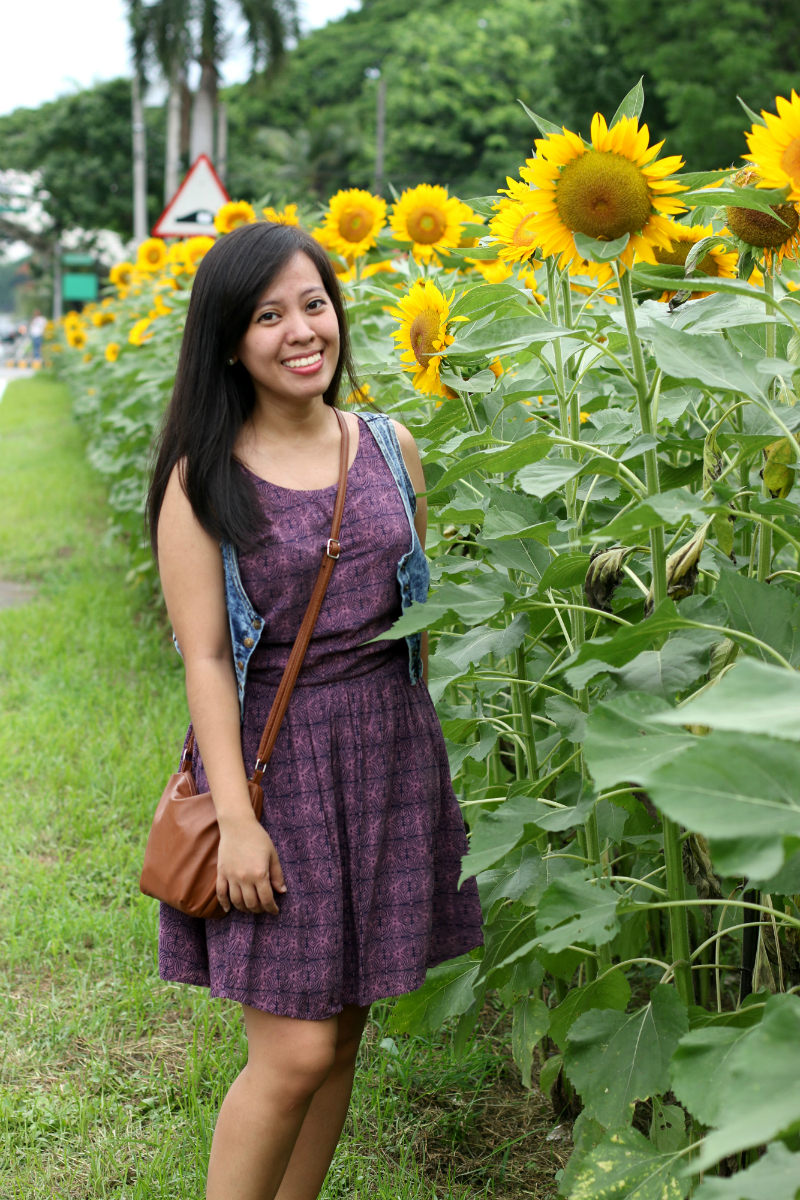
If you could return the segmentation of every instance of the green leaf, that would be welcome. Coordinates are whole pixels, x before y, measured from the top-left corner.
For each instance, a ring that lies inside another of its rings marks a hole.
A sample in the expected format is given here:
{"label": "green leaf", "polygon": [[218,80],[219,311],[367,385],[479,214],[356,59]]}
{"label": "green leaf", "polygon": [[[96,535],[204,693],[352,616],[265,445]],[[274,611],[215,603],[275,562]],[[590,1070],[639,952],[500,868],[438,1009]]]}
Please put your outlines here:
{"label": "green leaf", "polygon": [[739,659],[715,686],[663,718],[663,723],[671,725],[705,725],[717,730],[756,734],[761,733],[777,738],[800,741],[800,676],[794,672],[750,658]]}
{"label": "green leaf", "polygon": [[[661,713],[674,711],[656,696],[633,692],[617,696],[596,706],[588,719],[584,749],[587,765],[597,786],[602,789],[620,782],[648,785],[661,764],[682,761],[682,753],[697,745],[698,739],[682,729],[675,729],[658,721]],[[698,827],[689,822],[693,830]]]}
{"label": "green leaf", "polygon": [[582,743],[585,736],[586,714],[575,702],[565,696],[555,695],[548,698],[545,703],[545,711],[548,717],[555,722],[562,734],[574,744]]}
{"label": "green leaf", "polygon": [[550,1024],[549,1033],[556,1045],[563,1048],[568,1032],[576,1020],[584,1013],[594,1009],[604,1010],[611,1009],[624,1012],[630,1000],[631,994],[630,986],[623,972],[618,969],[602,976],[596,980],[585,983],[582,987],[571,989],[565,998],[550,1014]]}
{"label": "green leaf", "polygon": [[564,1056],[564,1071],[580,1094],[586,1111],[608,1129],[630,1124],[635,1102],[669,1090],[669,1063],[682,1035],[688,1031],[688,1014],[675,988],[659,985],[652,991],[649,1004],[628,1015],[611,1010],[593,1010],[581,1016],[570,1029]]}
{"label": "green leaf", "polygon": [[676,1165],[681,1159],[674,1153],[659,1153],[650,1141],[635,1129],[623,1129],[606,1135],[598,1145],[587,1156],[577,1175],[569,1200],[684,1200],[689,1184],[676,1176]]}
{"label": "green leaf", "polygon": [[768,999],[762,1023],[748,1030],[729,1055],[725,1069],[717,1078],[715,1093],[719,1106],[712,1123],[719,1127],[708,1136],[692,1166],[693,1171],[707,1170],[725,1156],[765,1143],[800,1125],[800,1071],[796,1068],[800,1057],[800,998],[793,995],[776,995]]}
{"label": "green leaf", "polygon": [[592,538],[611,539],[626,542],[634,540],[652,529],[662,525],[677,526],[688,516],[695,523],[701,523],[706,517],[701,497],[682,488],[677,488],[647,498],[613,520],[606,526],[592,533]]}
{"label": "green leaf", "polygon": [[753,124],[766,127],[766,122],[763,117],[759,116],[751,109],[749,107],[741,97],[737,95],[737,100]]}
{"label": "green leaf", "polygon": [[773,212],[774,206],[785,203],[787,196],[785,189],[770,190],[753,187],[741,187],[731,184],[710,191],[705,190],[681,192],[680,201],[692,206],[697,204],[707,206],[710,198],[719,206],[744,208],[762,212],[774,219],[781,219]]}
{"label": "green leaf", "polygon": [[720,392],[732,392],[761,400],[765,398],[762,388],[747,375],[743,359],[726,340],[713,335],[687,334],[662,323],[654,323],[646,334],[652,345],[658,366],[668,375]]}
{"label": "green leaf", "polygon": [[583,259],[597,263],[606,263],[619,257],[626,248],[630,240],[630,234],[626,234],[612,241],[604,241],[592,238],[579,233],[574,233],[573,238],[575,246],[579,254]]}
{"label": "green leaf", "polygon": [[547,545],[549,533],[555,530],[555,521],[545,520],[549,515],[543,505],[532,497],[509,491],[496,489],[492,494],[492,499],[487,510],[482,531],[484,537],[494,540],[509,538],[533,537]]}
{"label": "green leaf", "polygon": [[581,1112],[573,1126],[572,1137],[574,1148],[567,1165],[558,1179],[558,1192],[560,1196],[570,1196],[579,1172],[590,1152],[595,1148],[605,1135],[605,1131],[602,1126],[585,1112]]}
{"label": "green leaf", "polygon": [[654,1095],[652,1099],[653,1111],[650,1134],[651,1140],[660,1152],[680,1151],[686,1144],[686,1114],[681,1106],[664,1104],[660,1097]]}
{"label": "green leaf", "polygon": [[449,613],[453,613],[467,624],[473,625],[491,617],[503,607],[505,594],[510,588],[509,581],[498,574],[492,572],[479,576],[474,582],[458,584],[448,580],[430,595],[426,603],[422,604],[415,601],[390,628],[370,641],[395,640],[429,628]]}
{"label": "green leaf", "polygon": [[577,587],[583,584],[591,559],[589,554],[577,552],[569,552],[560,555],[553,560],[545,571],[539,584],[538,590],[542,592],[552,588],[559,590],[568,590],[573,587]]}
{"label": "green leaf", "polygon": [[599,946],[610,942],[619,930],[617,911],[621,896],[603,879],[587,878],[587,872],[575,872],[556,880],[548,886],[539,904],[537,923],[538,943],[547,951],[558,952],[575,943],[586,943]]}
{"label": "green leaf", "polygon": [[517,482],[524,492],[542,499],[561,488],[583,470],[583,465],[571,459],[559,458],[546,458],[542,455],[540,460],[524,467],[517,473]]}
{"label": "green leaf", "polygon": [[595,674],[609,666],[622,666],[634,658],[641,652],[673,630],[689,628],[689,622],[680,615],[674,603],[668,599],[663,601],[649,618],[637,625],[622,627],[610,638],[595,638],[587,642],[561,666],[560,670],[564,670],[571,685],[580,689]]}
{"label": "green leaf", "polygon": [[518,960],[532,950],[536,940],[535,933],[535,916],[532,910],[518,907],[506,910],[485,928],[485,948],[478,978],[492,987],[503,967]]}
{"label": "green leaf", "polygon": [[538,834],[536,818],[540,806],[528,796],[519,796],[506,801],[494,811],[484,810],[474,824],[471,832],[469,853],[462,859],[462,870],[458,887],[467,879],[489,869],[501,860],[525,839],[530,839]]}
{"label": "green leaf", "polygon": [[469,670],[468,666],[458,666],[446,658],[444,654],[436,653],[429,658],[428,671],[428,687],[432,700],[436,703],[440,700],[446,689],[450,684],[462,676]]}
{"label": "green leaf", "polygon": [[623,118],[640,118],[643,109],[644,101],[643,76],[624,97],[609,124],[609,130]]}
{"label": "green leaf", "polygon": [[506,628],[496,628],[485,625],[477,626],[463,635],[443,634],[439,640],[437,654],[441,653],[458,667],[466,668],[473,664],[477,664],[491,652],[499,659],[504,658],[515,650],[522,644],[530,626],[529,616],[525,613],[518,613]]}
{"label": "green leaf", "polygon": [[521,571],[538,581],[552,558],[549,551],[537,541],[516,539],[490,540],[478,535],[476,539],[478,545],[484,547],[493,564],[498,564],[508,569]]}
{"label": "green leaf", "polygon": [[429,496],[432,503],[436,502],[433,498],[454,482],[475,471],[497,474],[516,470],[545,456],[552,447],[552,441],[547,434],[535,433],[499,450],[491,449],[470,454],[446,469],[435,485]]}
{"label": "green leaf", "polygon": [[746,1169],[728,1178],[707,1177],[694,1194],[694,1200],[796,1200],[800,1195],[800,1153],[792,1153],[783,1142],[774,1142],[767,1147],[766,1154]]}
{"label": "green leaf", "polygon": [[425,982],[421,988],[400,998],[392,1010],[389,1026],[389,1033],[415,1033],[430,1032],[439,1028],[447,1018],[466,1012],[475,1001],[475,985],[481,964],[479,960],[462,957],[433,968],[428,971]]}
{"label": "green leaf", "polygon": [[[786,588],[767,584],[732,571],[726,571],[721,574],[714,596],[724,603],[728,612],[730,625],[735,629],[750,634],[772,647],[794,665],[800,660],[800,613],[795,596]],[[765,651],[751,643],[742,645],[744,652],[768,662],[776,661]]]}
{"label": "green leaf", "polygon": [[522,100],[518,100],[518,102],[528,116],[537,127],[544,138],[552,134],[560,135],[564,132],[561,127],[534,113]]}
{"label": "green leaf", "polygon": [[512,1035],[511,1040],[513,1058],[521,1074],[523,1086],[530,1089],[533,1050],[549,1029],[549,1010],[543,1001],[536,997],[526,997],[518,1002],[513,1009]]}
{"label": "green leaf", "polygon": [[541,1069],[539,1079],[539,1087],[542,1093],[547,1096],[555,1083],[561,1070],[563,1063],[563,1056],[559,1054],[549,1057]]}
{"label": "green leaf", "polygon": [[482,762],[496,743],[498,738],[498,732],[496,728],[488,723],[480,722],[478,725],[479,741],[473,741],[462,744],[449,740],[445,736],[445,745],[447,749],[451,778],[455,777],[466,759],[470,758],[478,762]]}
{"label": "green leaf", "polygon": [[[708,669],[709,652],[707,644],[675,636],[665,643],[661,650],[644,650],[629,663],[621,667],[609,668],[609,672],[617,681],[618,691],[632,691],[645,692],[667,700],[673,698],[677,692],[685,690]],[[673,724],[673,714],[665,714],[663,723]],[[700,723],[704,722],[681,719],[680,724]]]}

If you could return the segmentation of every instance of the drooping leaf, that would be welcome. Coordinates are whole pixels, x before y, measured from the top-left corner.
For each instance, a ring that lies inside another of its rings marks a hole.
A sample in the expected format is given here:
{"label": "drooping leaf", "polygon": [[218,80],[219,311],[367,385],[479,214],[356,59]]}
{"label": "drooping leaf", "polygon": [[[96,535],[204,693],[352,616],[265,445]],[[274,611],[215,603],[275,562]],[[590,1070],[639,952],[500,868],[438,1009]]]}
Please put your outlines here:
{"label": "drooping leaf", "polygon": [[800,1195],[800,1153],[792,1153],[783,1142],[774,1142],[767,1147],[766,1154],[744,1170],[728,1178],[707,1177],[694,1194],[694,1200],[796,1200]]}
{"label": "drooping leaf", "polygon": [[696,744],[698,739],[684,730],[660,723],[660,714],[673,712],[664,701],[653,695],[630,692],[598,704],[588,718],[584,750],[587,764],[597,786],[603,788],[622,782],[631,782],[648,786],[654,774],[663,763],[670,763]]}
{"label": "drooping leaf", "polygon": [[631,994],[630,986],[623,971],[617,970],[602,975],[599,979],[585,983],[582,987],[571,989],[565,998],[550,1014],[550,1024],[549,1033],[556,1045],[563,1049],[569,1029],[582,1014],[593,1009],[611,1009],[624,1012],[630,1000]]}
{"label": "drooping leaf", "polygon": [[440,652],[458,667],[465,668],[478,663],[491,652],[499,659],[507,656],[521,645],[529,629],[530,622],[527,613],[521,613],[516,615],[509,625],[503,628],[496,628],[485,625],[476,626],[463,635],[443,634],[437,646],[437,654]]}
{"label": "drooping leaf", "polygon": [[678,629],[690,628],[689,622],[680,615],[673,601],[666,599],[647,620],[636,625],[622,627],[610,638],[595,638],[584,643],[580,650],[568,658],[561,669],[565,670],[572,686],[581,687],[605,666],[593,665],[597,663],[612,666],[621,666],[629,662],[643,650],[648,649],[654,642],[662,640],[666,634]]}
{"label": "drooping leaf", "polygon": [[685,489],[676,488],[647,498],[612,520],[608,525],[592,533],[593,537],[629,542],[635,541],[650,530],[662,525],[677,526],[687,517],[694,521],[699,522],[706,519],[701,498]]}
{"label": "drooping leaf", "polygon": [[562,553],[552,561],[545,571],[539,584],[539,591],[544,591],[548,589],[565,590],[582,585],[591,560],[589,554],[577,552]]}
{"label": "drooping leaf", "polygon": [[570,1195],[570,1200],[683,1200],[688,1190],[688,1182],[678,1176],[676,1166],[681,1160],[675,1153],[660,1153],[650,1141],[635,1129],[625,1129],[607,1133],[600,1143],[587,1155],[579,1171]]}
{"label": "drooping leaf", "polygon": [[518,485],[528,494],[543,499],[563,486],[582,471],[582,464],[573,460],[559,457],[546,459],[542,456],[540,460],[522,468],[517,474]]}
{"label": "drooping leaf", "polygon": [[479,741],[466,741],[462,743],[445,738],[445,744],[447,749],[451,778],[455,777],[466,759],[471,758],[478,762],[484,761],[487,755],[497,742],[498,736],[498,730],[491,724],[484,722],[479,722],[477,726]]}
{"label": "drooping leaf", "polygon": [[606,880],[587,877],[587,872],[576,872],[556,880],[548,886],[539,904],[537,923],[538,944],[548,951],[558,952],[577,942],[599,946],[611,941],[619,929],[617,910],[621,897]]}
{"label": "drooping leaf", "polygon": [[685,1007],[674,988],[659,984],[651,994],[649,1003],[629,1015],[609,1009],[589,1011],[578,1018],[569,1031],[564,1057],[565,1072],[580,1094],[587,1112],[606,1128],[616,1128],[630,1123],[635,1102],[668,1090],[670,1083],[668,1068],[670,1060],[682,1036],[688,1029],[688,1019]]}
{"label": "drooping leaf", "polygon": [[425,983],[417,991],[402,996],[392,1011],[389,1028],[392,1033],[419,1033],[438,1029],[448,1017],[465,1013],[475,1000],[475,986],[481,964],[479,960],[463,957],[443,964],[428,971]]}
{"label": "drooping leaf", "polygon": [[558,1183],[560,1196],[570,1196],[579,1172],[589,1154],[603,1138],[606,1132],[600,1124],[583,1111],[579,1115],[573,1127],[573,1150],[568,1163],[561,1174]]}
{"label": "drooping leaf", "polygon": [[[518,846],[503,856],[500,865],[480,873],[477,878],[482,905],[486,913],[491,913],[494,905],[504,900],[515,901],[521,898],[526,905],[535,905],[550,881],[548,872],[558,864],[558,860],[544,860],[535,845],[529,843]],[[469,858],[465,857],[462,861],[466,869]],[[568,873],[565,866],[562,873]]]}
{"label": "drooping leaf", "polygon": [[673,712],[663,715],[663,723],[670,725],[705,725],[714,729],[754,734],[761,733],[774,737],[800,741],[800,677],[797,673],[750,658],[743,658],[736,663],[715,686]]}
{"label": "drooping leaf", "polygon": [[514,1006],[511,1043],[514,1060],[520,1071],[523,1087],[531,1088],[531,1074],[533,1050],[549,1029],[549,1011],[545,1003],[537,997],[530,996],[522,999]]}
{"label": "drooping leaf", "polygon": [[454,613],[468,624],[472,625],[487,620],[503,607],[504,595],[511,587],[509,581],[498,574],[488,573],[479,576],[469,583],[458,584],[447,579],[422,605],[415,601],[389,629],[370,641],[398,639],[431,627],[449,613]]}
{"label": "drooping leaf", "polygon": [[[609,668],[609,673],[617,680],[618,690],[644,692],[666,699],[674,697],[677,692],[684,690],[708,669],[710,644],[681,637],[674,637],[669,639],[660,650],[645,650],[624,666]],[[672,714],[665,714],[664,723],[672,723]],[[705,723],[687,719],[680,724]]]}
{"label": "drooping leaf", "polygon": [[479,979],[492,986],[499,977],[503,967],[514,962],[532,950],[536,940],[535,931],[535,914],[529,909],[518,905],[504,911],[486,928],[486,940],[483,960],[480,965]]}
{"label": "drooping leaf", "polygon": [[535,821],[540,811],[536,801],[526,796],[519,796],[508,800],[494,811],[483,811],[475,822],[471,833],[469,853],[462,859],[462,870],[458,886],[467,879],[491,868],[524,840],[536,836],[539,830]]}
{"label": "drooping leaf", "polygon": [[800,1071],[796,1068],[800,1057],[800,997],[793,995],[775,995],[768,999],[762,1022],[748,1030],[730,1055],[719,1089],[724,1090],[714,1122],[719,1127],[708,1136],[692,1166],[695,1171],[706,1170],[725,1156],[765,1143],[800,1124]]}
{"label": "drooping leaf", "polygon": [[571,700],[564,696],[556,695],[548,698],[545,704],[545,710],[549,718],[555,722],[559,729],[567,739],[575,744],[583,742],[585,734],[586,714]]}

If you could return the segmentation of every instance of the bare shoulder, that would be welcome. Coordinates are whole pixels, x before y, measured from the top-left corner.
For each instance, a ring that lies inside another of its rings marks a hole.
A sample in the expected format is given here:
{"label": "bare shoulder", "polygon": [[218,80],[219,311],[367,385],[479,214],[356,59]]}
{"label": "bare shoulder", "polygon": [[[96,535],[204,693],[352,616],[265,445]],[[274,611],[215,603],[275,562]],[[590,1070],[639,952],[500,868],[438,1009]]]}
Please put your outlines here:
{"label": "bare shoulder", "polygon": [[401,423],[392,419],[392,423],[394,427],[400,446],[407,463],[412,462],[419,462],[419,452],[414,438],[410,431]]}
{"label": "bare shoulder", "polygon": [[179,461],[173,468],[165,491],[158,523],[159,564],[162,559],[162,551],[173,556],[176,550],[181,557],[186,553],[194,554],[198,552],[215,558],[219,555],[219,547],[198,521],[182,484],[183,461]]}

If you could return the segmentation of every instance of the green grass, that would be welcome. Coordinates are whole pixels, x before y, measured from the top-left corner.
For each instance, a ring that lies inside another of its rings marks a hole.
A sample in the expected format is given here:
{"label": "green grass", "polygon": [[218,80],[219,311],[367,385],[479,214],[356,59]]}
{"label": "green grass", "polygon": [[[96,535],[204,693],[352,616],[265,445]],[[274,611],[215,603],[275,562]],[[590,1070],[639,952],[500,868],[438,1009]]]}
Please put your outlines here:
{"label": "green grass", "polygon": [[[143,842],[157,797],[176,761],[187,721],[181,664],[161,623],[126,585],[126,550],[111,538],[103,490],[87,464],[65,388],[45,376],[10,384],[0,405],[0,577],[34,585],[36,598],[23,606],[0,611],[0,1139],[0,1198],[103,1197],[137,1200],[200,1200],[217,1107],[247,1053],[237,1005],[210,1000],[203,990],[162,983],[157,976],[157,905],[137,892]],[[563,1142],[545,1143],[553,1115],[537,1092],[526,1097],[509,1066],[491,1007],[483,1014],[487,1032],[456,1061],[450,1032],[430,1038],[385,1039],[387,1004],[375,1006],[362,1051],[351,1115],[323,1193],[325,1200],[426,1200],[435,1196],[548,1196],[553,1172],[564,1161]]]}

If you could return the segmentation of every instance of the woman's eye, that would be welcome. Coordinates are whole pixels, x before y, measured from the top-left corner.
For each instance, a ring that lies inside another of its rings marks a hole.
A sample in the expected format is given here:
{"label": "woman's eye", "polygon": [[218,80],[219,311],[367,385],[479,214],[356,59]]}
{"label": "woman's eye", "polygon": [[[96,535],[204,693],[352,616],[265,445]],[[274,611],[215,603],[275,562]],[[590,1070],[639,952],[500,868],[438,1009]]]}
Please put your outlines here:
{"label": "woman's eye", "polygon": [[318,298],[309,302],[308,308],[314,311],[318,311],[319,308],[324,307],[325,302],[322,298]]}
{"label": "woman's eye", "polygon": [[266,321],[272,318],[277,318],[278,314],[274,312],[261,313],[258,319],[260,321]]}

